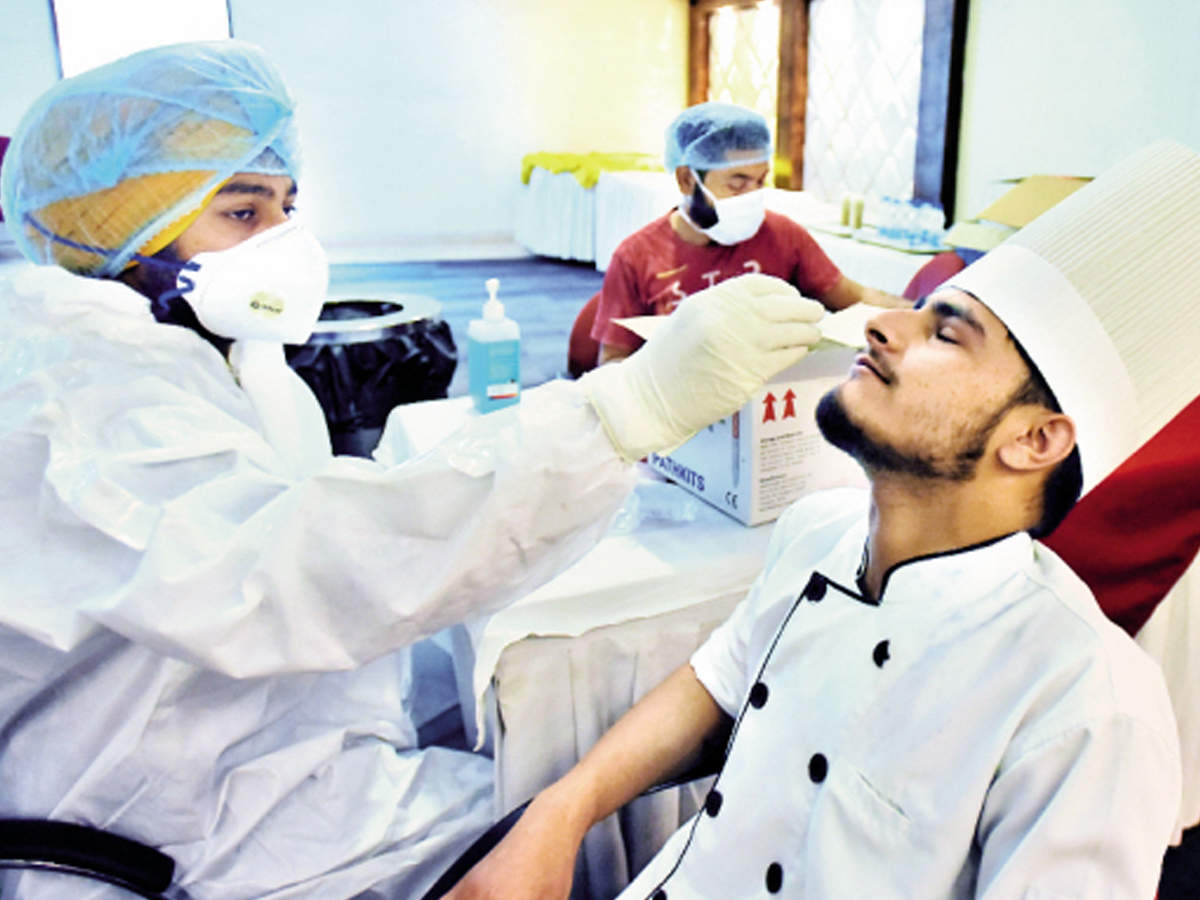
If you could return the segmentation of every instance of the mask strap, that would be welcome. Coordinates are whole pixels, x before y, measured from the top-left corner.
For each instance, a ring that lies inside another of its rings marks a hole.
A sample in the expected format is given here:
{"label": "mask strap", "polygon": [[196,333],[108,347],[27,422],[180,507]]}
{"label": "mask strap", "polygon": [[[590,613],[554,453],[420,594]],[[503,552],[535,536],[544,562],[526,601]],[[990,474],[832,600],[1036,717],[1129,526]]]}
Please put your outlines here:
{"label": "mask strap", "polygon": [[142,256],[135,254],[132,258],[143,264],[171,269],[176,273],[177,281],[177,287],[162,294],[157,298],[159,302],[166,303],[174,299],[182,297],[195,288],[195,282],[183,272],[188,271],[198,271],[200,266],[193,262],[172,262]]}
{"label": "mask strap", "polygon": [[[129,258],[142,264],[170,269],[177,273],[178,278],[185,286],[162,295],[159,299],[165,301],[181,296],[194,288],[194,281],[180,273],[184,271],[198,271],[200,266],[193,262],[176,262],[135,254]],[[27,213],[24,220],[38,232],[54,243],[112,260],[116,254],[109,249],[77,242],[56,234],[37,221],[32,214]]]}

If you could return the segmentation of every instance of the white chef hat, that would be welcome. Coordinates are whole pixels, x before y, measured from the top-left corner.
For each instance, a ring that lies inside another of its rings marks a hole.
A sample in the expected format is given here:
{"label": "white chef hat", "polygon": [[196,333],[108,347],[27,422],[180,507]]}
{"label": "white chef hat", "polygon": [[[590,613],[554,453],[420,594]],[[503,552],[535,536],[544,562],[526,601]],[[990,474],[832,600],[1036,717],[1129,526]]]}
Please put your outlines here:
{"label": "white chef hat", "polygon": [[1159,142],[1141,150],[1068,197],[948,281],[949,286],[968,291],[989,307],[1027,351],[1076,427],[1086,493],[1200,393],[1200,226],[1200,155],[1177,143]]}

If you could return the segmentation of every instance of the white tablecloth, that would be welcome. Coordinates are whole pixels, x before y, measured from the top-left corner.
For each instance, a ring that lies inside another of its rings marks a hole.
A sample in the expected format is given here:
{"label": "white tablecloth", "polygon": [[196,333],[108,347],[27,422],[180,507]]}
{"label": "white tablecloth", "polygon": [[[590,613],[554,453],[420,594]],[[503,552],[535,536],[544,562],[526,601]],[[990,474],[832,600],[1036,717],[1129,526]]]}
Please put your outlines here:
{"label": "white tablecloth", "polygon": [[536,166],[531,173],[529,183],[521,186],[518,194],[515,233],[516,241],[535,254],[569,260],[592,261],[595,257],[595,190],[582,188],[571,172],[555,174]]}
{"label": "white tablecloth", "polygon": [[[497,659],[488,700],[490,717],[497,734],[494,750],[497,812],[515,807],[568,770],[628,708],[688,659],[691,653],[730,612],[744,591],[738,590],[718,598],[646,618],[632,619],[592,630],[575,637],[529,636],[506,647]],[[573,899],[613,897],[641,870],[675,830],[701,807],[712,778],[641,796],[590,830],[577,859]]]}
{"label": "white tablecloth", "polygon": [[673,208],[681,198],[674,178],[663,172],[625,171],[621,172],[602,172],[595,188],[596,201],[595,214],[595,261],[597,270],[605,271],[618,244],[628,236]]}
{"label": "white tablecloth", "polygon": [[506,647],[529,636],[578,636],[598,627],[661,615],[697,604],[742,595],[760,569],[770,528],[747,528],[643,466],[638,485],[603,540],[581,560],[553,580],[479,626],[475,637],[474,696],[482,696]]}
{"label": "white tablecloth", "polygon": [[1137,635],[1137,641],[1162,667],[1177,719],[1183,763],[1183,795],[1178,829],[1190,828],[1200,824],[1200,651],[1200,584],[1200,558],[1196,558]]}

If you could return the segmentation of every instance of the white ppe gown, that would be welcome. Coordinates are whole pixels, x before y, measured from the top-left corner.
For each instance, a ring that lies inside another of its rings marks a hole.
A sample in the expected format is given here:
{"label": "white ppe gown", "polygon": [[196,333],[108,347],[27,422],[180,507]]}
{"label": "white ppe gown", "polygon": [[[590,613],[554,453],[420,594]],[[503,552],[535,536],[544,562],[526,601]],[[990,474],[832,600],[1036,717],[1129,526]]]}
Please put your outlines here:
{"label": "white ppe gown", "polygon": [[[0,285],[0,695],[0,816],[46,817],[94,824],[162,848],[178,861],[181,884],[198,898],[350,897],[375,884],[400,897],[417,896],[492,818],[488,761],[448,750],[417,751],[407,709],[411,684],[408,646],[449,624],[500,608],[570,563],[600,535],[635,480],[632,467],[620,460],[577,384],[560,382],[527,392],[518,407],[473,420],[433,450],[392,468],[370,460],[311,454],[307,472],[267,440],[253,406],[218,352],[188,329],[155,323],[142,296],[121,285],[28,266]],[[60,896],[86,896],[75,880]]]}

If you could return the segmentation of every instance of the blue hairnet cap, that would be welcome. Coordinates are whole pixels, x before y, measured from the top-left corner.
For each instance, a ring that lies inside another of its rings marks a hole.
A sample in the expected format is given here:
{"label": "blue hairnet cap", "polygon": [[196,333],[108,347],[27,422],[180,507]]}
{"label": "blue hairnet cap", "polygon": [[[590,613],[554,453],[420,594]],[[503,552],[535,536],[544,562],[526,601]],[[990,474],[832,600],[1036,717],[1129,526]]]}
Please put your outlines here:
{"label": "blue hairnet cap", "polygon": [[57,264],[83,275],[110,276],[120,272],[135,253],[160,250],[163,236],[197,213],[221,184],[237,172],[297,176],[299,162],[293,103],[279,75],[259,48],[239,40],[177,44],[146,50],[59,82],[35,102],[17,127],[0,173],[0,201],[22,254],[38,264]]}
{"label": "blue hairnet cap", "polygon": [[672,175],[679,165],[705,171],[770,161],[772,154],[772,139],[766,119],[758,113],[745,107],[719,102],[705,102],[685,109],[669,126],[666,133],[665,167]]}

